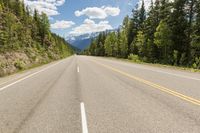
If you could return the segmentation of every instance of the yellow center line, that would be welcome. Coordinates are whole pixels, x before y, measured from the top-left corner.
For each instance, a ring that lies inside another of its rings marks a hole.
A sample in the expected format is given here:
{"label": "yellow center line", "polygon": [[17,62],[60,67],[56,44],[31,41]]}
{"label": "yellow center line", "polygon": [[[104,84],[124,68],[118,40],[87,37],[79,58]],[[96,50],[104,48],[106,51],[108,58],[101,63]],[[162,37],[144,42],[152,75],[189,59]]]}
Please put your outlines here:
{"label": "yellow center line", "polygon": [[113,67],[103,64],[93,60],[91,60],[91,61],[104,67],[113,71],[121,74],[132,79],[140,82],[150,86],[161,91],[172,95],[186,101],[200,106],[200,100],[198,100],[189,96],[187,96],[178,92],[172,90],[157,84],[146,80],[132,75],[122,71]]}

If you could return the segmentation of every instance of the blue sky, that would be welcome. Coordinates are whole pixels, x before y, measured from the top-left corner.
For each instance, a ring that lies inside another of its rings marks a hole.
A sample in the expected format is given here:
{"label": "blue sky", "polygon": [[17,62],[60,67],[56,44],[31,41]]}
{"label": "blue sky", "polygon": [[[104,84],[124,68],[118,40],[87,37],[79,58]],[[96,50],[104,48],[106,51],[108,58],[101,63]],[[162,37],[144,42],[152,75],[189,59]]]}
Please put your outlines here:
{"label": "blue sky", "polygon": [[86,33],[88,33],[110,29],[117,28],[122,22],[124,17],[131,14],[131,11],[138,2],[138,0],[25,0],[25,2],[30,8],[32,10],[36,8],[40,12],[45,12],[49,17],[51,24],[51,30],[61,36],[74,36]]}

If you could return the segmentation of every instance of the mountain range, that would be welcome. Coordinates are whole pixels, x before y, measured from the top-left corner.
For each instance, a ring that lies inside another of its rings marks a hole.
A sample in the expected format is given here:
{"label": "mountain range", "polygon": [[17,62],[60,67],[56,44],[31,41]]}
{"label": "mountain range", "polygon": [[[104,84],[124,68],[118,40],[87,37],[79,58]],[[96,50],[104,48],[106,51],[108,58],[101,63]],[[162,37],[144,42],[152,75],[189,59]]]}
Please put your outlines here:
{"label": "mountain range", "polygon": [[98,36],[99,32],[94,32],[96,33],[85,34],[77,36],[70,36],[66,37],[67,42],[68,42],[73,46],[81,50],[83,50],[87,48],[87,46],[88,48],[92,40],[93,39]]}
{"label": "mountain range", "polygon": [[[65,38],[67,42],[71,44],[72,46],[77,48],[82,51],[83,50],[87,48],[88,48],[91,43],[91,41],[97,37],[101,32],[92,32],[94,33],[81,34],[83,35],[75,36],[68,36]],[[117,29],[112,29],[114,30],[108,30],[104,32],[108,32],[106,33],[110,32],[117,31]]]}

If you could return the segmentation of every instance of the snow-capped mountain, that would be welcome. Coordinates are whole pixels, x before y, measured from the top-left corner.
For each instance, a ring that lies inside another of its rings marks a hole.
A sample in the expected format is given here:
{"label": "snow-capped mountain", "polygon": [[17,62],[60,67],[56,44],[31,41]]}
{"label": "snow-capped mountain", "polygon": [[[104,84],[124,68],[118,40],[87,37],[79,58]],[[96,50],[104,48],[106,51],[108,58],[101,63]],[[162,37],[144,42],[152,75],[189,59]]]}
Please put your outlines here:
{"label": "snow-capped mountain", "polygon": [[85,34],[77,36],[68,36],[66,39],[69,43],[75,47],[76,47],[81,50],[83,50],[87,48],[90,44],[93,38],[97,37],[99,34],[99,32],[95,33],[87,34]]}
{"label": "snow-capped mountain", "polygon": [[[96,32],[94,33],[90,33],[77,36],[67,36],[66,39],[71,45],[81,50],[83,50],[87,48],[88,48],[91,43],[92,39],[94,39],[98,36],[100,32]],[[116,30],[118,29],[115,29],[111,30],[107,30],[106,32],[118,31]]]}

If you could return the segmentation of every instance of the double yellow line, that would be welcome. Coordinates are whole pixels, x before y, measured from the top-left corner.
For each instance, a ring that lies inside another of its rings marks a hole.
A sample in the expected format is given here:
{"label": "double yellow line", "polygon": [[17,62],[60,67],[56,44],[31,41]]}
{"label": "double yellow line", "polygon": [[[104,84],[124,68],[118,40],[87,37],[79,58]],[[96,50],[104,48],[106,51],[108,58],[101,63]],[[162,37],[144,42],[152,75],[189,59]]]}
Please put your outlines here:
{"label": "double yellow line", "polygon": [[195,99],[189,96],[187,96],[178,92],[172,90],[165,87],[161,86],[157,84],[143,79],[132,75],[127,73],[120,70],[104,64],[100,63],[96,61],[92,60],[93,62],[102,66],[113,71],[121,74],[132,79],[140,82],[150,86],[156,89],[169,94],[179,98],[186,101],[196,105],[200,106],[200,100]]}

